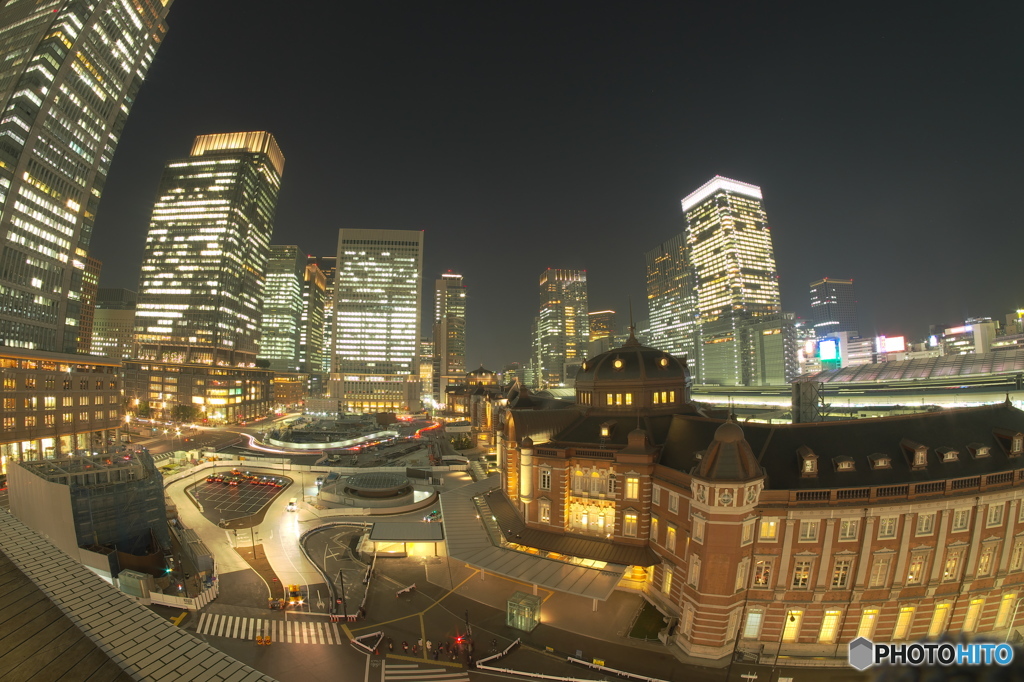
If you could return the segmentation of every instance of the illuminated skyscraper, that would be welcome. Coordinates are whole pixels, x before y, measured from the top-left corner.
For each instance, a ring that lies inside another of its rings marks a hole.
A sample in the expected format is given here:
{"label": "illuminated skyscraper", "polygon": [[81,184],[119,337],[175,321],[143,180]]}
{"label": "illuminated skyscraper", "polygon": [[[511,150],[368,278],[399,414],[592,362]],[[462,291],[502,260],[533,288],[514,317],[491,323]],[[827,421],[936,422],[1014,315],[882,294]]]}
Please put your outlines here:
{"label": "illuminated skyscraper", "polygon": [[685,357],[694,380],[699,382],[699,334],[693,271],[688,259],[685,232],[646,252],[647,292],[650,322],[650,345],[668,352],[680,358]]}
{"label": "illuminated skyscraper", "polygon": [[812,321],[817,336],[822,337],[835,332],[852,332],[855,336],[858,330],[856,303],[853,280],[826,278],[810,283]]}
{"label": "illuminated skyscraper", "polygon": [[324,345],[324,312],[326,288],[326,277],[317,265],[307,261],[303,273],[303,307],[300,319],[299,340],[299,361],[300,371],[323,376],[322,364]]}
{"label": "illuminated skyscraper", "polygon": [[586,270],[572,270],[548,269],[539,277],[540,309],[537,321],[536,344],[540,374],[539,379],[541,387],[560,386],[566,382],[565,371],[566,361],[586,358],[589,336],[589,327]]}
{"label": "illuminated skyscraper", "polygon": [[614,310],[605,310],[601,311],[593,311],[588,314],[589,334],[589,341],[595,341],[612,337],[616,332],[616,314]]}
{"label": "illuminated skyscraper", "polygon": [[139,345],[139,359],[162,362],[236,366],[253,366],[258,348],[265,270],[284,158],[273,136],[265,131],[197,136],[190,157],[169,162],[164,170],[150,224],[141,271],[136,314],[136,341]]}
{"label": "illuminated skyscraper", "polygon": [[277,371],[300,372],[300,340],[302,325],[304,280],[306,259],[296,245],[270,245],[266,266],[266,276],[263,297],[263,309],[261,327],[261,338],[258,357],[269,362],[270,368]]}
{"label": "illuminated skyscraper", "polygon": [[466,288],[461,275],[449,272],[443,274],[440,279],[435,280],[433,344],[432,396],[435,402],[444,403],[446,388],[450,385],[460,385],[465,382],[466,366]]}
{"label": "illuminated skyscraper", "polygon": [[[334,288],[337,260],[336,256],[315,256],[309,255],[306,262],[315,265],[324,276],[324,299],[322,317],[322,338],[320,354],[320,372],[326,375],[330,373],[331,369],[334,327]],[[314,372],[318,370],[311,367],[309,371]]]}
{"label": "illuminated skyscraper", "polygon": [[96,215],[112,156],[144,77],[167,30],[165,19],[172,0],[11,0],[0,8],[0,151],[0,345],[72,353],[79,349],[79,326],[84,271]]}
{"label": "illuminated skyscraper", "polygon": [[703,383],[727,385],[744,385],[750,380],[752,369],[742,347],[742,328],[744,320],[781,313],[779,287],[771,236],[759,186],[717,176],[681,201],[687,224],[686,245],[693,272],[701,348],[699,352],[700,378]]}
{"label": "illuminated skyscraper", "polygon": [[423,244],[423,231],[340,229],[334,291],[334,325],[330,395],[341,402],[343,412],[365,413],[419,411],[419,356]]}

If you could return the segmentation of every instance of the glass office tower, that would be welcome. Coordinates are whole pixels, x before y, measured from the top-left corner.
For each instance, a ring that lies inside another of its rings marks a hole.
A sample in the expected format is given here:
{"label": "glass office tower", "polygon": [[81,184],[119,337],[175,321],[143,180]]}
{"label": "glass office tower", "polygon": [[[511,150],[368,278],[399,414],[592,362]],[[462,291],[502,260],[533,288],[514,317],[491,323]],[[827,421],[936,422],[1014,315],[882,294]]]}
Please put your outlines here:
{"label": "glass office tower", "polygon": [[686,357],[693,379],[699,382],[699,330],[692,268],[689,264],[685,233],[681,233],[646,253],[647,292],[650,324],[650,345],[668,352],[677,357]]}
{"label": "glass office tower", "polygon": [[771,237],[760,187],[717,176],[682,200],[682,208],[686,218],[686,244],[693,274],[701,346],[698,354],[701,381],[706,384],[745,385],[750,379],[751,370],[741,340],[744,320],[781,313],[778,279]]}
{"label": "glass office tower", "polygon": [[446,387],[453,385],[460,385],[465,382],[466,366],[466,289],[462,275],[448,272],[442,274],[440,279],[435,280],[433,345],[432,396],[435,403],[445,403]]}
{"label": "glass office tower", "polygon": [[565,385],[566,381],[574,378],[565,376],[566,361],[586,359],[590,332],[589,325],[586,270],[547,269],[539,278],[540,306],[536,329],[537,366],[539,370],[539,381],[542,388]]}
{"label": "glass office tower", "polygon": [[8,0],[0,10],[0,229],[0,345],[69,353],[78,352],[83,280],[95,218],[112,158],[124,126],[147,71],[167,31],[165,19],[173,0]]}
{"label": "glass office tower", "polygon": [[341,409],[346,412],[367,413],[419,411],[420,407],[419,358],[423,241],[423,231],[340,229],[334,287],[334,323],[330,396],[341,401]]}
{"label": "glass office tower", "polygon": [[271,245],[266,266],[266,279],[264,288],[259,359],[269,360],[269,367],[275,371],[296,372],[301,370],[300,348],[304,302],[303,295],[306,258],[295,245]]}
{"label": "glass office tower", "polygon": [[160,185],[150,224],[140,278],[136,316],[136,338],[139,359],[161,362],[254,367],[259,342],[265,269],[284,162],[284,158],[272,134],[265,132],[243,132],[198,136],[189,157],[167,163]]}

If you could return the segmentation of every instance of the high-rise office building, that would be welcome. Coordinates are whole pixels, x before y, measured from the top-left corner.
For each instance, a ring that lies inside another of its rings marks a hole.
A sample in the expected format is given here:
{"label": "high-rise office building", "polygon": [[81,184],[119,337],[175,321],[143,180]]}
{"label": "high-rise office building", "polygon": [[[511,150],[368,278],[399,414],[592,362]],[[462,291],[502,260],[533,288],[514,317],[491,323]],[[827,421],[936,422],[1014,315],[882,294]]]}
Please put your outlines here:
{"label": "high-rise office building", "polygon": [[420,407],[419,358],[423,241],[423,231],[346,229],[339,231],[334,293],[334,326],[330,396],[340,401],[344,412],[369,413],[418,411]]}
{"label": "high-rise office building", "polygon": [[466,288],[462,276],[448,271],[435,281],[434,296],[434,304],[432,397],[435,402],[444,404],[447,386],[460,385],[465,382],[466,366]]}
{"label": "high-rise office building", "polygon": [[810,290],[812,321],[817,336],[822,337],[835,332],[852,332],[855,336],[859,330],[853,280],[826,278],[810,283]]}
{"label": "high-rise office building", "polygon": [[303,308],[303,294],[306,257],[296,245],[270,245],[266,263],[263,296],[263,311],[261,321],[261,338],[258,357],[269,362],[270,369],[281,372],[296,372],[301,370],[300,357],[300,342]]}
{"label": "high-rise office building", "polygon": [[[323,375],[322,364],[324,352],[324,312],[326,289],[326,277],[316,263],[312,263],[307,261],[303,273],[303,303],[299,334],[299,364],[301,371],[316,375]],[[322,383],[318,380],[314,382],[318,387]]]}
{"label": "high-rise office building", "polygon": [[84,270],[95,219],[110,163],[132,104],[167,29],[165,19],[173,0],[26,0],[5,2],[0,10],[0,107],[3,113],[0,119],[0,345],[68,353],[78,352]]}
{"label": "high-rise office building", "polygon": [[686,218],[686,244],[693,273],[701,347],[698,353],[701,381],[706,384],[745,385],[750,381],[753,370],[742,348],[742,327],[745,320],[781,313],[778,279],[771,237],[760,187],[717,176],[682,200],[682,208]]}
{"label": "high-rise office building", "polygon": [[168,162],[161,180],[145,246],[136,314],[136,340],[139,345],[139,359],[164,362],[230,366],[253,366],[258,348],[265,268],[284,163],[284,158],[273,136],[268,131],[202,135],[196,138],[189,157]]}
{"label": "high-rise office building", "polygon": [[699,355],[699,333],[693,272],[688,259],[686,233],[681,233],[646,253],[647,292],[650,322],[649,329],[650,345],[666,351],[677,357],[686,358],[691,374],[695,381],[700,381]]}
{"label": "high-rise office building", "polygon": [[590,332],[589,327],[586,270],[547,269],[539,277],[540,299],[540,309],[537,321],[536,342],[540,375],[539,379],[541,387],[563,386],[566,382],[565,365],[567,361],[586,357]]}
{"label": "high-rise office building", "polygon": [[78,331],[78,353],[85,354],[90,353],[93,338],[94,324],[94,318],[97,305],[98,286],[102,269],[102,261],[92,257],[86,257],[84,265],[81,292]]}
{"label": "high-rise office building", "polygon": [[589,336],[589,340],[594,341],[612,337],[616,332],[616,314],[614,310],[604,310],[588,312]]}
{"label": "high-rise office building", "polygon": [[325,375],[330,373],[331,369],[334,328],[334,288],[337,265],[337,256],[314,256],[310,255],[306,261],[310,264],[315,264],[324,277],[324,293],[322,335],[320,358],[321,365],[320,370]]}
{"label": "high-rise office building", "polygon": [[133,357],[134,324],[136,292],[127,289],[109,288],[100,288],[97,295],[90,354],[111,358],[122,359]]}

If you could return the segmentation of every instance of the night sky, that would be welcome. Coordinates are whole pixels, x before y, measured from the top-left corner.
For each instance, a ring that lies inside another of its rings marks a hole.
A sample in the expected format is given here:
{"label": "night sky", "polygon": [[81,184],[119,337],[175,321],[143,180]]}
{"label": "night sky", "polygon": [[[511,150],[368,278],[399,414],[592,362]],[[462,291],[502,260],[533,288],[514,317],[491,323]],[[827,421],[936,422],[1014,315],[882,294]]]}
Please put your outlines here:
{"label": "night sky", "polygon": [[587,269],[590,310],[616,309],[625,323],[630,296],[637,319],[647,318],[644,253],[684,229],[680,200],[717,173],[762,186],[786,310],[809,316],[808,282],[824,276],[856,280],[863,333],[924,337],[929,324],[955,324],[970,316],[1002,317],[1024,303],[1020,257],[1024,247],[1020,200],[1024,183],[1023,3],[565,2],[313,2],[176,0],[169,15],[170,32],[148,75],[118,147],[98,215],[91,254],[104,262],[101,286],[136,288],[145,235],[163,163],[187,155],[194,135],[269,129],[287,157],[273,243],[297,244],[309,254],[334,255],[338,228],[425,229],[424,320],[430,319],[432,281],[449,268],[464,275],[468,290],[467,365],[493,368],[528,358],[530,323],[538,308],[537,278],[546,267]]}

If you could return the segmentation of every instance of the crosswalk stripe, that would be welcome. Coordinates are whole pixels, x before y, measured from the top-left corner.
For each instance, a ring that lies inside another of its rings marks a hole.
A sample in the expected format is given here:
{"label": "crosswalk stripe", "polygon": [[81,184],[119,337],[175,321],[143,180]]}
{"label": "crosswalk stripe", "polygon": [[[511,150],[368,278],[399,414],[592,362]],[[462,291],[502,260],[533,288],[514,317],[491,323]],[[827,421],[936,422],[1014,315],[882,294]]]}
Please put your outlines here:
{"label": "crosswalk stripe", "polygon": [[[252,639],[256,636],[267,636],[277,642],[338,645],[346,641],[339,629],[338,624],[319,621],[282,621],[250,617],[202,613],[196,628],[197,633],[229,638]],[[391,665],[397,668],[407,667],[397,664]],[[417,666],[407,666],[415,671]]]}

